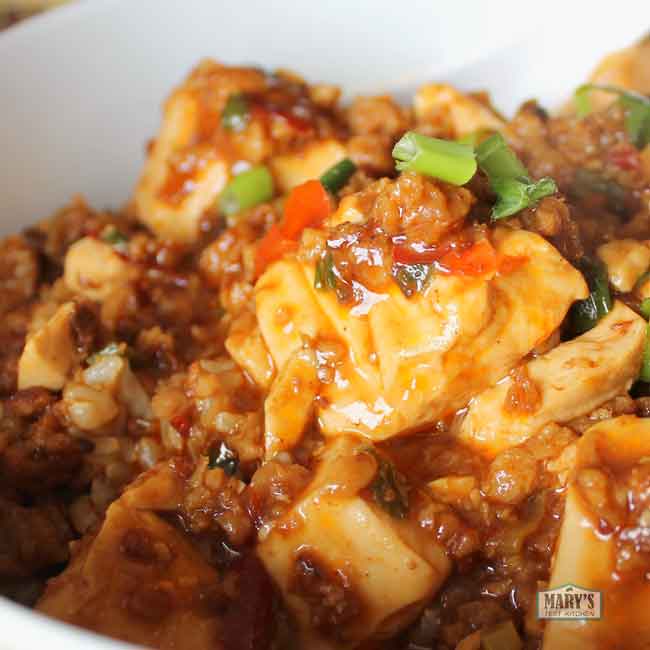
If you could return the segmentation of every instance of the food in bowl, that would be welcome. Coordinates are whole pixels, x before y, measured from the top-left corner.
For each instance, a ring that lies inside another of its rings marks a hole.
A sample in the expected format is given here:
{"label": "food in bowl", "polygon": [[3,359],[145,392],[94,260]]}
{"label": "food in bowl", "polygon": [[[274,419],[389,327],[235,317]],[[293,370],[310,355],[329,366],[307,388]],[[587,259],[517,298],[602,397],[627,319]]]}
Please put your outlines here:
{"label": "food in bowl", "polygon": [[[206,59],[171,95],[132,199],[120,212],[96,211],[79,196],[52,217],[1,242],[0,586],[3,594],[58,619],[140,645],[157,648],[495,650],[624,647],[646,647],[650,634],[643,612],[649,601],[650,357],[650,43],[646,40],[608,58],[562,112],[553,116],[531,100],[508,121],[494,109],[485,93],[464,93],[446,84],[425,84],[406,108],[387,96],[361,97],[341,107],[337,87],[307,83],[291,72],[227,67]],[[579,610],[576,621],[553,620],[554,614]]]}

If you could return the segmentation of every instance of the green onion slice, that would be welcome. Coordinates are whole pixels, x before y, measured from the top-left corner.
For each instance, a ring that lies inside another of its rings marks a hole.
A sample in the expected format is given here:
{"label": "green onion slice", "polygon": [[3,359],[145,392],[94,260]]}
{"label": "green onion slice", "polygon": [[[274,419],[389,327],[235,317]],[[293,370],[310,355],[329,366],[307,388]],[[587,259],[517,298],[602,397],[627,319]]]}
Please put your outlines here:
{"label": "green onion slice", "polygon": [[573,335],[579,335],[593,328],[601,318],[611,310],[613,304],[608,283],[608,276],[606,266],[600,261],[583,257],[577,266],[583,272],[591,294],[585,299],[577,302],[571,307],[570,319]]}
{"label": "green onion slice", "polygon": [[238,132],[243,131],[246,127],[250,118],[250,111],[248,103],[243,94],[233,94],[228,99],[222,113],[221,120],[222,127],[227,130]]}
{"label": "green onion slice", "polygon": [[468,182],[475,174],[477,167],[476,159],[471,145],[428,137],[409,130],[395,145],[392,152],[393,158],[397,161],[396,165],[397,171],[412,171],[436,178],[455,185],[462,185]]}
{"label": "green onion slice", "polygon": [[211,447],[208,454],[208,469],[220,468],[229,476],[233,476],[237,471],[239,467],[239,460],[236,454],[222,441],[219,448]]}
{"label": "green onion slice", "polygon": [[[642,355],[642,359],[640,371],[638,379],[643,382],[650,383],[650,322],[646,327],[646,333]],[[650,319],[650,298],[646,298],[641,302],[639,310],[641,314],[646,320]]]}
{"label": "green onion slice", "polygon": [[120,230],[114,226],[110,226],[105,229],[101,235],[101,239],[119,252],[124,254],[128,252],[128,237]]}
{"label": "green onion slice", "polygon": [[345,158],[330,168],[321,176],[320,181],[327,191],[333,194],[337,194],[346,184],[356,170],[356,166],[349,158]]}
{"label": "green onion slice", "polygon": [[274,189],[272,176],[265,166],[260,165],[254,167],[235,176],[224,189],[219,198],[219,210],[227,216],[233,215],[267,201],[273,197]]}
{"label": "green onion slice", "polygon": [[480,144],[477,148],[476,152],[478,163],[481,168],[489,178],[515,178],[528,179],[528,171],[507,143],[504,137],[499,133],[495,133]]}
{"label": "green onion slice", "polygon": [[432,275],[433,265],[420,263],[408,264],[398,263],[394,263],[392,273],[395,280],[404,295],[408,298],[416,293],[420,293],[426,286]]}
{"label": "green onion slice", "polygon": [[399,519],[405,518],[409,509],[409,489],[405,477],[398,471],[390,460],[377,453],[373,447],[368,447],[362,450],[374,457],[377,463],[377,471],[373,480],[368,487],[371,494],[377,505],[393,517]]}
{"label": "green onion slice", "polygon": [[615,181],[605,178],[596,172],[588,169],[581,168],[576,170],[571,188],[572,194],[577,198],[581,199],[591,194],[600,194],[606,198],[607,207],[613,212],[620,215],[625,215],[627,212],[627,198],[628,194],[625,188]]}
{"label": "green onion slice", "polygon": [[501,134],[497,133],[484,140],[477,148],[476,153],[479,166],[487,176],[491,187],[497,198],[491,214],[493,220],[503,219],[534,205],[544,197],[557,192],[557,185],[553,179],[546,177],[536,181],[531,180],[526,169]]}
{"label": "green onion slice", "polygon": [[639,310],[641,314],[646,320],[650,320],[650,298],[647,298],[642,301],[640,305]]}
{"label": "green onion slice", "polygon": [[650,323],[646,327],[646,335],[642,357],[642,361],[639,376],[639,380],[650,384]]}
{"label": "green onion slice", "polygon": [[627,111],[626,128],[630,141],[640,150],[650,143],[650,98],[643,95],[610,85],[592,84],[584,84],[575,91],[574,98],[578,116],[583,118],[590,113],[592,109],[589,95],[596,90],[611,93],[617,95],[620,105]]}
{"label": "green onion slice", "polygon": [[558,191],[553,179],[545,177],[536,182],[511,178],[496,178],[491,181],[491,186],[497,197],[497,201],[493,207],[491,215],[493,220],[503,219],[537,203],[541,199]]}
{"label": "green onion slice", "polygon": [[315,271],[314,287],[319,290],[332,289],[336,289],[337,285],[336,275],[334,269],[334,265],[332,253],[328,252],[324,257],[318,260]]}

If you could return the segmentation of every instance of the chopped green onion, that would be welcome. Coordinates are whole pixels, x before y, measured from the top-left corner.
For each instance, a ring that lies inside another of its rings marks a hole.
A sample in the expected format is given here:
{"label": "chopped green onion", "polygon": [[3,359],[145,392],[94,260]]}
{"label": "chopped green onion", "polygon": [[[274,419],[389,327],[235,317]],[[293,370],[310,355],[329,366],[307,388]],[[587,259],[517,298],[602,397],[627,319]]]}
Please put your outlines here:
{"label": "chopped green onion", "polygon": [[627,193],[624,187],[614,181],[604,178],[599,174],[591,170],[581,168],[576,171],[571,189],[571,193],[576,197],[580,199],[584,198],[592,194],[599,194],[603,196],[607,199],[607,206],[613,212],[620,215],[625,215],[627,210]]}
{"label": "chopped green onion", "polygon": [[522,643],[512,621],[508,620],[497,624],[485,630],[481,630],[480,635],[481,650],[522,650]]}
{"label": "chopped green onion", "polygon": [[477,158],[479,166],[487,176],[491,187],[498,198],[491,212],[492,220],[499,220],[510,216],[528,207],[534,206],[538,201],[547,196],[557,192],[557,186],[554,180],[546,177],[536,181],[531,180],[526,169],[501,134],[497,133],[482,142],[477,148]]}
{"label": "chopped green onion", "polygon": [[271,199],[274,193],[273,180],[269,171],[264,165],[256,166],[237,175],[229,182],[219,197],[219,207],[222,213],[228,216],[241,212]]}
{"label": "chopped green onion", "polygon": [[[650,322],[646,327],[646,333],[642,355],[642,359],[640,371],[638,379],[643,382],[650,383]],[[639,310],[641,314],[646,320],[650,319],[650,298],[646,298],[641,302]]]}
{"label": "chopped green onion", "polygon": [[393,517],[403,519],[407,515],[409,507],[408,491],[405,478],[397,471],[392,463],[378,454],[372,448],[367,452],[374,456],[377,461],[378,465],[377,473],[369,488],[376,503]]}
{"label": "chopped green onion", "polygon": [[325,257],[318,260],[315,271],[314,287],[321,290],[328,289],[336,289],[337,285],[336,275],[334,271],[334,265],[332,253],[328,252]]}
{"label": "chopped green onion", "polygon": [[473,148],[469,145],[456,142],[433,138],[409,131],[395,145],[392,152],[393,158],[397,161],[396,168],[400,171],[413,171],[436,178],[457,185],[462,185],[468,182],[475,174],[477,166]]}
{"label": "chopped green onion", "polygon": [[577,116],[581,119],[590,114],[592,109],[590,99],[590,95],[593,89],[592,84],[584,84],[577,88],[574,94],[574,101]]}
{"label": "chopped green onion", "polygon": [[640,305],[639,310],[641,314],[646,320],[650,320],[650,298],[647,298],[642,301]]}
{"label": "chopped green onion", "polygon": [[121,252],[127,252],[128,237],[115,226],[110,226],[103,231],[101,238],[103,241],[112,246],[117,250]]}
{"label": "chopped green onion", "polygon": [[541,199],[558,191],[553,179],[545,177],[536,182],[510,178],[493,178],[490,185],[497,196],[497,201],[492,209],[491,216],[493,220],[503,219],[537,203]]}
{"label": "chopped green onion", "polygon": [[642,361],[638,379],[643,382],[650,383],[650,323],[646,327],[646,333],[642,357]]}
{"label": "chopped green onion", "polygon": [[481,168],[489,178],[513,178],[528,179],[528,171],[518,158],[514,152],[500,133],[496,133],[485,140],[477,147],[476,154],[478,163]]}
{"label": "chopped green onion", "polygon": [[393,268],[393,276],[396,282],[405,296],[409,297],[423,290],[431,276],[432,269],[432,265],[419,263],[412,264],[394,263]]}
{"label": "chopped green onion", "polygon": [[611,310],[613,304],[609,289],[607,269],[601,261],[583,258],[577,266],[584,275],[590,290],[590,295],[585,299],[577,302],[572,306],[570,314],[571,329],[574,335],[579,335],[593,328],[601,318]]}
{"label": "chopped green onion", "polygon": [[590,93],[596,90],[618,95],[618,100],[621,106],[627,111],[626,128],[630,141],[640,150],[650,143],[650,98],[640,94],[609,85],[591,84],[584,84],[575,91],[574,98],[578,116],[582,118],[591,113]]}
{"label": "chopped green onion", "polygon": [[250,118],[250,112],[248,103],[243,94],[234,94],[229,97],[222,113],[221,119],[222,127],[227,130],[239,132],[245,129]]}
{"label": "chopped green onion", "polygon": [[628,111],[626,119],[626,129],[631,142],[639,149],[643,149],[646,145],[650,144],[650,101],[644,98],[644,101],[634,98],[630,98],[626,96],[622,96],[620,102]]}
{"label": "chopped green onion", "polygon": [[218,450],[214,447],[210,447],[208,455],[208,468],[211,469],[220,468],[229,476],[233,476],[237,471],[239,467],[239,460],[234,452],[222,441]]}
{"label": "chopped green onion", "polygon": [[356,170],[356,165],[347,157],[331,167],[321,176],[320,181],[327,191],[333,194],[337,194],[346,184]]}

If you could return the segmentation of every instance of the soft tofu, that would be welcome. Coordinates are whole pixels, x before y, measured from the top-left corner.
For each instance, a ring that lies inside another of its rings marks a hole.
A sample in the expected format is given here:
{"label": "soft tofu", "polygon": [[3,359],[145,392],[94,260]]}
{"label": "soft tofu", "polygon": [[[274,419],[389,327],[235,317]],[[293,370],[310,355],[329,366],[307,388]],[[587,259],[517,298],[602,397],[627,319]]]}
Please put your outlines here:
{"label": "soft tofu", "polygon": [[318,389],[317,367],[314,351],[308,348],[295,351],[274,381],[264,404],[265,422],[265,450],[267,459],[282,451],[290,449],[298,443],[311,418]]}
{"label": "soft tofu", "polygon": [[502,119],[489,107],[474,97],[461,92],[451,86],[444,84],[428,84],[419,89],[414,98],[414,109],[417,123],[433,123],[434,125],[451,126],[455,137],[459,138],[482,130],[493,131],[501,130],[505,125]]}
{"label": "soft tofu", "polygon": [[[344,344],[347,354],[337,366],[336,380],[321,386],[317,416],[321,430],[328,435],[351,433],[381,440],[407,429],[424,426],[463,407],[469,399],[501,378],[559,326],[573,300],[586,297],[588,291],[583,278],[546,240],[531,232],[497,228],[493,236],[494,244],[500,254],[522,258],[522,264],[509,274],[469,278],[436,274],[424,292],[407,300],[396,285],[389,286],[384,293],[369,295],[367,301],[352,308],[340,305],[333,292],[313,289],[314,267],[289,259],[272,264],[256,285],[256,305],[260,331],[279,373],[293,351],[301,347],[306,339],[318,346],[318,340],[334,340]],[[535,287],[534,300],[530,288]]]}
{"label": "soft tofu", "polygon": [[647,242],[628,239],[621,239],[602,244],[597,251],[598,256],[606,265],[610,282],[619,292],[628,292],[632,290],[639,279],[650,267],[650,247]]}
{"label": "soft tofu", "polygon": [[[199,650],[214,650],[219,648],[220,618],[201,601],[221,582],[217,571],[205,561],[179,530],[159,517],[154,511],[175,509],[180,498],[181,482],[168,466],[154,468],[108,508],[105,520],[96,536],[82,540],[70,564],[62,574],[50,582],[37,607],[39,611],[67,622],[138,645],[166,649],[189,647]],[[144,539],[147,543],[138,547],[139,539]]]}
{"label": "soft tofu", "polygon": [[178,202],[170,202],[160,193],[174,171],[169,163],[174,153],[191,144],[199,135],[201,123],[201,106],[199,98],[189,91],[179,90],[171,96],[165,107],[163,124],[145,165],[135,193],[135,205],[139,219],[160,237],[186,243],[194,241],[199,235],[198,223],[205,210],[213,204],[229,180],[229,166],[226,161],[218,156],[206,156],[191,178],[192,190]]}
{"label": "soft tofu", "polygon": [[258,281],[255,288],[256,310],[261,334],[278,370],[282,368],[292,354],[303,345],[303,337],[314,340],[333,332],[330,322],[320,310],[311,286],[306,282],[301,265],[295,260],[288,259],[271,265]]}
{"label": "soft tofu", "polygon": [[[619,581],[612,576],[615,566],[615,542],[613,536],[600,534],[594,513],[590,511],[575,484],[571,484],[568,490],[559,539],[557,543],[549,586],[553,588],[568,584],[574,584],[584,589],[593,589],[602,591],[602,620],[553,620],[546,624],[542,650],[606,650],[617,648],[628,650],[642,650],[650,647],[650,619],[647,614],[650,603],[650,585],[643,575],[631,576]],[[588,430],[578,444],[576,470],[592,466],[593,448],[597,447],[600,457],[613,469],[632,466],[640,462],[646,462],[650,452],[650,420],[626,415],[594,425]]]}
{"label": "soft tofu", "polygon": [[[304,647],[353,648],[366,639],[390,636],[414,618],[449,573],[451,566],[443,548],[414,522],[394,519],[373,502],[360,495],[376,473],[376,462],[364,443],[352,437],[341,437],[329,444],[322,456],[312,481],[294,507],[275,525],[258,546],[257,552],[299,623]],[[337,576],[347,585],[347,592],[359,606],[358,614],[336,626],[315,631],[311,623],[314,603],[295,585],[295,570],[304,554],[318,559],[319,569]]]}
{"label": "soft tofu", "polygon": [[269,390],[275,374],[273,359],[267,349],[256,323],[249,328],[242,330],[231,331],[225,341],[226,349],[235,362],[249,375],[258,386],[265,390]]}
{"label": "soft tofu", "polygon": [[591,330],[576,339],[560,345],[549,352],[525,364],[526,373],[541,394],[540,404],[534,412],[511,411],[506,408],[508,394],[513,384],[513,379],[509,376],[473,399],[460,430],[460,438],[488,456],[494,456],[506,448],[520,444],[550,422],[564,423],[588,413],[601,404],[626,391],[638,375],[645,338],[646,322],[622,303],[617,300],[612,311]]}
{"label": "soft tofu", "polygon": [[100,302],[105,300],[117,289],[126,285],[133,279],[135,270],[131,264],[120,256],[109,244],[95,238],[85,237],[75,243],[69,248],[65,258],[64,267],[64,281],[68,289],[92,300]]}
{"label": "soft tofu", "polygon": [[40,328],[28,336],[26,343],[18,364],[18,388],[22,390],[32,387],[39,386],[54,390],[62,389],[75,361],[76,352],[71,329],[71,321],[75,313],[75,305],[70,301],[60,306],[53,316]]}
{"label": "soft tofu", "polygon": [[312,179],[317,179],[331,167],[345,158],[347,154],[344,145],[334,139],[327,139],[322,141],[312,142],[298,151],[273,157],[270,161],[270,167],[277,185],[281,193],[287,193],[294,187]]}
{"label": "soft tofu", "polygon": [[271,153],[268,138],[264,129],[258,124],[251,124],[244,134],[220,132],[219,127],[223,110],[229,97],[236,93],[263,92],[267,84],[265,74],[260,70],[223,66],[211,60],[203,60],[171,95],[165,104],[162,126],[150,150],[135,192],[135,207],[138,218],[161,238],[184,243],[193,243],[199,237],[199,222],[205,211],[213,208],[218,197],[231,177],[231,166],[238,160],[246,160],[256,165]]}

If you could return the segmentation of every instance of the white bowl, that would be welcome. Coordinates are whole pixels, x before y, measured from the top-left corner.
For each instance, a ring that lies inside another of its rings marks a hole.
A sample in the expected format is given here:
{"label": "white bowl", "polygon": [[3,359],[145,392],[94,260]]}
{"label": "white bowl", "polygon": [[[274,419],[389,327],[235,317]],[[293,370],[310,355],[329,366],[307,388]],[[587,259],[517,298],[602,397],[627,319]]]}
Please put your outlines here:
{"label": "white bowl", "polygon": [[[347,93],[393,91],[404,97],[420,83],[432,79],[452,80],[463,88],[489,88],[497,105],[510,112],[524,99],[535,96],[548,106],[557,105],[587,74],[602,54],[631,42],[650,28],[650,5],[633,0],[618,0],[615,13],[606,3],[546,1],[542,6],[518,2],[407,0],[330,0],[326,2],[177,0],[98,0],[77,3],[31,20],[0,34],[0,227],[3,232],[16,230],[49,214],[79,192],[97,206],[119,207],[130,194],[141,164],[145,141],[157,130],[162,99],[201,57],[210,56],[229,62],[293,68],[308,79],[341,83]],[[48,650],[115,649],[127,647],[43,618],[0,598],[0,650],[31,650],[47,642]]]}

